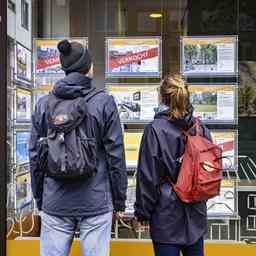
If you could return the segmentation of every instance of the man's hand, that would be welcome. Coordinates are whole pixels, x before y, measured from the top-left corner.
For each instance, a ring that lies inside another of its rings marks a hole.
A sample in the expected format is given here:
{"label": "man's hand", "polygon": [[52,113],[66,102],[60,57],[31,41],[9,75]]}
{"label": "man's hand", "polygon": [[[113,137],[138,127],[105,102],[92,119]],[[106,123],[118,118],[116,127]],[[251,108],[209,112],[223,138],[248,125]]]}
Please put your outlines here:
{"label": "man's hand", "polygon": [[114,215],[115,220],[118,220],[123,219],[124,215],[124,212],[115,212]]}

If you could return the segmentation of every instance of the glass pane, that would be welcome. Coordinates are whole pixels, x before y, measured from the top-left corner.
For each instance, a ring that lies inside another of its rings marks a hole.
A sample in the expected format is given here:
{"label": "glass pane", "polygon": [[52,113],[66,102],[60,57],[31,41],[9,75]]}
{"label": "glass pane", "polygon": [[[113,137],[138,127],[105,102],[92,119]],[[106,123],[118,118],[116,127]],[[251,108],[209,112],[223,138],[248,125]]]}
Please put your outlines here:
{"label": "glass pane", "polygon": [[7,127],[8,131],[7,138],[7,161],[8,165],[7,174],[7,238],[12,239],[24,236],[29,236],[32,224],[31,215],[34,208],[31,190],[28,156],[28,143],[30,135],[32,103],[32,92],[33,88],[32,71],[32,23],[32,1],[23,0],[21,1],[8,1],[8,5],[7,14],[8,18],[7,23],[8,36],[7,77]]}
{"label": "glass pane", "polygon": [[[224,39],[228,36],[238,36],[238,57],[235,47],[224,52],[234,51],[235,65],[238,64],[239,73],[232,76],[217,76],[208,72],[206,77],[200,76],[184,78],[190,85],[193,103],[197,114],[208,120],[207,125],[212,132],[214,140],[225,148],[225,165],[234,167],[225,169],[220,195],[207,202],[208,214],[207,240],[221,240],[240,241],[256,239],[255,218],[249,216],[255,215],[256,201],[256,132],[254,128],[256,119],[256,80],[255,76],[256,66],[256,10],[254,1],[211,0],[207,1],[200,0],[196,5],[193,0],[143,0],[139,1],[123,0],[8,0],[8,111],[7,115],[8,139],[7,230],[9,239],[27,236],[39,237],[39,214],[33,201],[28,161],[28,142],[31,125],[31,113],[39,99],[50,91],[55,83],[65,75],[60,66],[56,44],[62,39],[78,40],[87,46],[93,58],[95,76],[94,83],[99,88],[104,88],[115,97],[119,110],[125,135],[126,151],[129,176],[127,210],[123,222],[113,222],[112,237],[126,239],[150,239],[148,226],[139,228],[133,217],[133,204],[135,200],[135,175],[140,141],[145,125],[152,120],[159,103],[157,91],[163,77],[170,73],[180,73],[183,66],[193,69],[204,69],[207,64],[209,69],[215,69],[220,56],[219,48],[224,46],[208,42],[209,48],[203,47],[197,42],[182,52],[182,38],[208,40],[216,38]],[[217,115],[224,117],[231,115],[232,122],[218,119]],[[75,235],[79,239],[79,229]],[[215,117],[218,122],[211,122]],[[216,87],[222,85],[221,90]]]}

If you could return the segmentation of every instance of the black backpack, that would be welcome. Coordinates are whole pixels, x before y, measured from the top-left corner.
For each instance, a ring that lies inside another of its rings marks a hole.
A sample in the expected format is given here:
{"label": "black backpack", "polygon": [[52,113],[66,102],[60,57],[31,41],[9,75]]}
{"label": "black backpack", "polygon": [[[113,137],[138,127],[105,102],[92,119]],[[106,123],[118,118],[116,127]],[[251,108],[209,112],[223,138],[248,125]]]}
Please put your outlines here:
{"label": "black backpack", "polygon": [[88,101],[97,94],[104,91],[93,88],[85,97],[81,97],[74,99],[61,99],[52,94],[49,95],[46,107],[46,121],[48,125],[47,136],[38,140],[38,162],[40,170],[45,172],[46,175],[56,179],[70,179],[91,178],[96,172],[96,162],[97,144],[92,125],[93,123],[92,117],[88,112]]}

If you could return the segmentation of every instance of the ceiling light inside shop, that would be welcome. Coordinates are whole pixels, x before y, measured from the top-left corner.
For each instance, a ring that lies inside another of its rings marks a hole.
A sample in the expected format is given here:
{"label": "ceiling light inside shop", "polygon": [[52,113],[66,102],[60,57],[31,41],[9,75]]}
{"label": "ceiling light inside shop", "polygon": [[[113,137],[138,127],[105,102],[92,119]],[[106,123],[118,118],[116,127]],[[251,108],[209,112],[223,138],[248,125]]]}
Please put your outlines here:
{"label": "ceiling light inside shop", "polygon": [[162,18],[163,15],[160,13],[151,13],[149,16],[152,18]]}

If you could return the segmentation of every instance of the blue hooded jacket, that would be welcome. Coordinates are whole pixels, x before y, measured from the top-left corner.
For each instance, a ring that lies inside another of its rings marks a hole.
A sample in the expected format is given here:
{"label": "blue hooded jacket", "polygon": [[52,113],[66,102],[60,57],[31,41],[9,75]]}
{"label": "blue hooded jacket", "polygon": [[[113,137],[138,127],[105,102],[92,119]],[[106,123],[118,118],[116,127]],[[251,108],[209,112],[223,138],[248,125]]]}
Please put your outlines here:
{"label": "blue hooded jacket", "polygon": [[[125,205],[127,185],[127,175],[125,163],[124,148],[122,131],[118,111],[115,103],[113,97],[103,91],[92,98],[88,103],[88,112],[94,118],[93,126],[97,142],[97,165],[96,163],[97,175],[87,180],[67,181],[59,181],[46,176],[38,167],[37,160],[37,142],[40,137],[45,137],[47,133],[47,122],[45,116],[46,103],[49,96],[42,97],[37,104],[32,119],[32,126],[30,146],[30,165],[32,188],[33,194],[39,209],[51,215],[64,216],[78,216],[89,217],[103,214],[113,210],[122,211],[125,209]],[[92,88],[91,79],[79,73],[75,72],[69,74],[63,79],[57,82],[52,93],[59,98],[67,99],[71,99],[87,95]]]}
{"label": "blue hooded jacket", "polygon": [[[186,130],[194,124],[193,111],[192,106],[190,112],[184,119],[174,120],[170,121],[168,118],[168,109],[156,114],[154,121],[145,127],[144,134],[142,139],[139,157],[137,177],[137,184],[135,210],[135,214],[139,221],[149,221],[150,225],[150,231],[152,240],[157,243],[175,244],[182,245],[190,245],[194,243],[206,233],[207,229],[207,211],[205,202],[191,204],[187,204],[180,201],[176,194],[172,189],[171,185],[162,178],[167,175],[174,183],[177,179],[180,165],[180,158],[184,152],[185,146],[184,139],[181,130]],[[210,131],[205,127],[203,127],[204,135],[211,140]]]}

